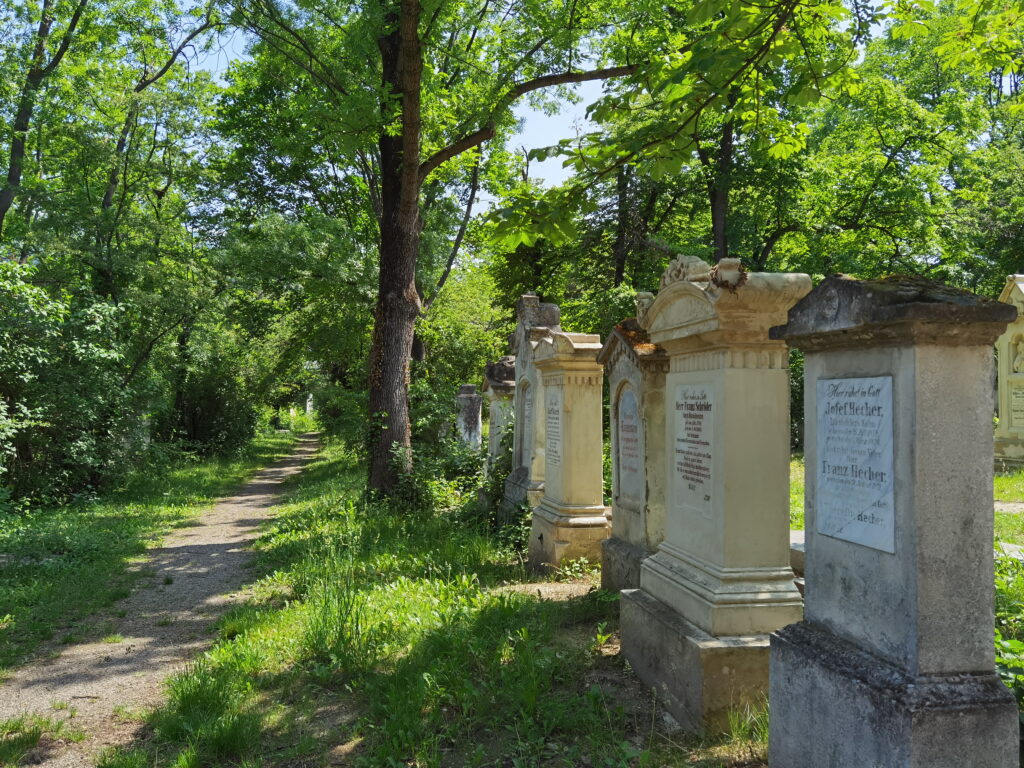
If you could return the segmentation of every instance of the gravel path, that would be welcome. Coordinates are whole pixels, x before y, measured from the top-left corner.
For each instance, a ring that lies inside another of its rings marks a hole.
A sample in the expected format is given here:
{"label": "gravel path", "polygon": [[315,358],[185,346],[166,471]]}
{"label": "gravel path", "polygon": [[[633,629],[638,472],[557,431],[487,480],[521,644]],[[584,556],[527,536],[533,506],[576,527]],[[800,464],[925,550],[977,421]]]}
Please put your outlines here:
{"label": "gravel path", "polygon": [[120,642],[92,641],[66,647],[57,645],[42,649],[49,656],[18,669],[0,685],[0,720],[32,711],[53,719],[67,719],[73,710],[70,725],[85,732],[85,739],[77,743],[45,737],[26,763],[64,768],[92,765],[94,756],[106,746],[129,743],[141,728],[138,721],[119,717],[114,708],[136,711],[152,707],[162,701],[162,682],[188,660],[212,645],[211,624],[228,608],[242,599],[240,591],[250,577],[245,568],[251,556],[249,546],[279,498],[281,481],[299,471],[319,448],[315,434],[301,437],[293,454],[261,471],[234,496],[221,500],[190,527],[174,530],[141,568],[153,575],[123,601],[89,620],[92,626],[102,625],[105,636],[121,635]]}

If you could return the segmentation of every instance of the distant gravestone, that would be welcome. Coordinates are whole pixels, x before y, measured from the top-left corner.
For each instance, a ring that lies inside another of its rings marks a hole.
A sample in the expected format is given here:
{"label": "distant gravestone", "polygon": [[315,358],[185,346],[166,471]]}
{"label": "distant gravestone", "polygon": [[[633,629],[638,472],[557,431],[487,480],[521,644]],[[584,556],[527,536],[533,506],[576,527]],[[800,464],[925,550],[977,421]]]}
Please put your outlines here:
{"label": "distant gravestone", "polygon": [[1009,275],[998,301],[1013,305],[1018,311],[1018,318],[1009,325],[996,341],[997,361],[998,423],[996,428],[994,449],[997,468],[1001,470],[1024,466],[1024,275]]}
{"label": "distant gravestone", "polygon": [[458,412],[456,421],[459,438],[464,443],[473,448],[480,448],[482,441],[482,396],[478,393],[475,385],[466,384],[461,386],[457,396],[458,406]]}
{"label": "distant gravestone", "polygon": [[687,730],[725,727],[730,710],[759,703],[767,690],[769,632],[801,618],[802,602],[789,561],[789,412],[788,351],[784,342],[769,339],[768,328],[785,320],[788,309],[811,289],[810,277],[797,274],[745,273],[736,259],[726,259],[713,268],[698,259],[681,258],[670,264],[657,297],[640,311],[638,319],[652,341],[665,349],[670,361],[665,380],[665,418],[662,433],[666,504],[664,541],[640,567],[640,588],[621,592],[622,651],[642,680],[659,690],[670,712]]}
{"label": "distant gravestone", "polygon": [[515,358],[515,379],[513,453],[513,469],[506,481],[501,513],[507,519],[524,502],[532,508],[540,503],[544,486],[544,420],[537,418],[538,406],[543,409],[543,383],[535,365],[534,356],[538,345],[556,331],[560,331],[560,311],[557,305],[540,302],[537,296],[528,293],[519,299],[516,310],[517,326],[510,340],[511,351]]}
{"label": "distant gravestone", "polygon": [[543,400],[533,403],[540,412],[536,421],[544,423],[545,447],[544,493],[533,513],[529,546],[529,562],[532,568],[542,570],[560,566],[563,561],[585,557],[592,562],[600,562],[601,543],[608,535],[607,510],[603,503],[603,446],[602,423],[603,367],[595,361],[601,346],[599,336],[555,332],[541,342],[536,351],[536,365],[543,379]]}
{"label": "distant gravestone", "polygon": [[653,553],[664,537],[665,516],[664,461],[664,382],[668,367],[668,357],[663,348],[650,342],[647,332],[632,318],[614,328],[596,360],[604,365],[609,384],[613,496],[611,536],[603,542],[602,587],[612,591],[638,587],[640,583],[640,565],[643,559]]}
{"label": "distant gravestone", "polygon": [[770,764],[787,768],[874,766],[882,768],[1015,768],[1018,764],[1018,718],[1015,700],[995,674],[993,638],[993,560],[991,343],[1016,315],[1016,309],[927,280],[900,277],[867,282],[840,276],[828,278],[789,312],[788,323],[772,332],[805,352],[806,488],[805,620],[777,631],[771,638]]}
{"label": "distant gravestone", "polygon": [[483,392],[488,402],[488,467],[493,466],[500,454],[502,440],[507,430],[514,422],[513,414],[515,389],[515,357],[507,356],[486,365]]}

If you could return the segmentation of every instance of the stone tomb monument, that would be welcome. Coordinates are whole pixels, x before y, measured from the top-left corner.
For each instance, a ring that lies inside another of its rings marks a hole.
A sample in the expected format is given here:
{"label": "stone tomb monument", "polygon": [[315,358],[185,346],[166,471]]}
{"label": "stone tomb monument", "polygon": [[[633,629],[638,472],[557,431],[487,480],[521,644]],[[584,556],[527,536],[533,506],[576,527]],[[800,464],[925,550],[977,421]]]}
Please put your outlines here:
{"label": "stone tomb monument", "polygon": [[996,341],[997,358],[998,422],[995,432],[995,456],[997,468],[1001,470],[1024,466],[1024,275],[1009,275],[998,301],[1014,305],[1018,311],[1018,318],[1009,325]]}
{"label": "stone tomb monument", "polygon": [[671,362],[665,385],[666,539],[641,566],[640,589],[622,591],[622,650],[642,680],[660,691],[670,711],[687,730],[719,727],[726,722],[729,709],[760,701],[768,684],[769,633],[802,617],[802,601],[790,566],[788,498],[789,464],[788,351],[784,342],[769,339],[768,329],[785,318],[788,309],[811,289],[810,277],[800,274],[745,273],[736,259],[723,260],[714,268],[697,259],[680,259],[670,264],[657,297],[639,319],[653,342],[665,348]]}
{"label": "stone tomb monument", "polygon": [[772,332],[805,352],[806,480],[806,620],[775,632],[771,638],[770,764],[782,768],[965,768],[1015,768],[1018,764],[1018,715],[1014,699],[994,673],[991,344],[1016,315],[1015,308],[914,277],[862,282],[838,275],[827,279],[789,313],[788,324]]}
{"label": "stone tomb monument", "polygon": [[488,402],[488,468],[493,465],[501,453],[501,442],[506,430],[513,421],[513,400],[515,392],[515,357],[506,355],[497,361],[486,364],[483,392]]}
{"label": "stone tomb monument", "polygon": [[482,396],[478,393],[475,385],[466,384],[461,386],[457,398],[458,403],[457,430],[460,440],[471,447],[478,448],[482,445]]}
{"label": "stone tomb monument", "polygon": [[[640,586],[640,562],[654,552],[664,537],[665,518],[664,465],[664,384],[668,366],[668,356],[660,346],[651,343],[648,335],[633,317],[615,327],[596,360],[603,365],[609,381],[611,441],[613,482],[612,535],[603,542],[602,588],[613,591]],[[640,294],[642,303],[654,298],[649,294]]]}
{"label": "stone tomb monument", "polygon": [[560,331],[560,311],[557,305],[540,302],[537,296],[528,293],[518,301],[516,310],[517,326],[509,342],[515,359],[515,394],[514,403],[515,423],[513,439],[513,469],[506,481],[502,513],[509,516],[524,501],[532,508],[539,504],[543,494],[545,465],[544,458],[544,420],[538,417],[538,410],[543,408],[543,383],[535,366],[534,357],[537,346],[554,331]]}
{"label": "stone tomb monument", "polygon": [[602,346],[598,335],[554,332],[540,342],[535,351],[535,364],[543,379],[543,400],[533,402],[544,424],[545,448],[544,492],[540,504],[533,512],[529,546],[529,564],[535,571],[558,567],[564,560],[585,557],[592,562],[600,562],[601,543],[608,535],[607,509],[603,503],[603,436],[602,432],[603,368],[595,359]]}

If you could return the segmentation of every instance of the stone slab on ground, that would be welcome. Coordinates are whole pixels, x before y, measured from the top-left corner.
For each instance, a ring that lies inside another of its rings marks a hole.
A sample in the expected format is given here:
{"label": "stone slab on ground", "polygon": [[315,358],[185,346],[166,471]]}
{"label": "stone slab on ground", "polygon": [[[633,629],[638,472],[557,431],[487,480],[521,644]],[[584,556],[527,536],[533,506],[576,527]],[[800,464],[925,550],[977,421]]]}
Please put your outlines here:
{"label": "stone slab on ground", "polygon": [[[124,638],[115,644],[97,640],[69,646],[53,644],[41,651],[56,654],[16,669],[0,686],[0,720],[34,712],[52,719],[70,719],[69,726],[85,731],[85,739],[78,743],[44,740],[30,759],[32,764],[63,768],[92,764],[92,758],[105,747],[130,743],[142,726],[115,715],[116,707],[135,712],[156,706],[163,700],[163,681],[212,644],[212,622],[245,596],[241,591],[250,577],[245,567],[251,559],[250,545],[281,495],[281,482],[298,472],[318,449],[316,436],[302,437],[292,455],[261,471],[234,496],[221,500],[190,527],[173,530],[139,567],[153,573],[149,586],[142,585],[120,603],[90,619]],[[69,709],[53,710],[54,702],[65,703]]]}

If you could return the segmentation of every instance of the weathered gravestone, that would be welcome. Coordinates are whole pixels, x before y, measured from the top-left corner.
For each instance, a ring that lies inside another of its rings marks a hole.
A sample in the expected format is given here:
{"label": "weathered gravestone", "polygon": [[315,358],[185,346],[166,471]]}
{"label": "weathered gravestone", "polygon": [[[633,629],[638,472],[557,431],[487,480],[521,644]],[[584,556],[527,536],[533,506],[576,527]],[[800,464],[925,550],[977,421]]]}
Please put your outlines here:
{"label": "weathered gravestone", "polygon": [[998,411],[999,420],[995,432],[995,453],[996,465],[1000,470],[1024,466],[1024,275],[1009,275],[999,301],[1015,306],[1018,311],[1018,318],[1009,325],[996,342],[998,365],[997,369]]}
{"label": "weathered gravestone", "polygon": [[607,509],[603,503],[603,442],[602,427],[603,367],[595,361],[601,347],[600,336],[554,332],[540,342],[535,352],[535,362],[543,381],[543,399],[534,403],[544,424],[545,446],[544,492],[540,503],[533,512],[529,546],[529,563],[534,570],[558,567],[563,561],[585,557],[592,562],[600,562],[601,543],[608,535]]}
{"label": "weathered gravestone", "polygon": [[[669,359],[661,347],[650,342],[647,332],[632,318],[615,327],[596,360],[604,366],[609,382],[613,496],[611,537],[603,541],[602,588],[614,591],[640,586],[640,562],[654,551],[664,537],[665,516],[664,467],[664,385]],[[644,301],[651,294],[641,294]]]}
{"label": "weathered gravestone", "polygon": [[904,277],[864,282],[840,276],[828,278],[789,313],[788,323],[772,332],[805,352],[806,482],[806,620],[775,632],[771,639],[770,764],[779,768],[962,768],[1009,768],[1018,766],[1018,716],[1014,700],[994,672],[991,344],[1016,314],[1015,308],[922,279]]}
{"label": "weathered gravestone", "polygon": [[516,385],[514,403],[515,422],[513,438],[513,469],[506,481],[502,510],[503,515],[509,516],[525,501],[531,508],[539,504],[544,489],[544,420],[538,417],[538,411],[543,409],[543,384],[535,365],[534,358],[536,347],[554,331],[560,331],[560,311],[557,305],[540,302],[537,296],[528,293],[518,301],[516,310],[517,326],[510,340],[511,349],[515,359],[515,379]]}
{"label": "weathered gravestone", "polygon": [[482,396],[478,393],[475,385],[461,385],[457,396],[458,406],[458,412],[456,421],[459,438],[462,442],[474,448],[479,448],[482,441]]}
{"label": "weathered gravestone", "polygon": [[761,701],[767,688],[769,632],[801,618],[802,603],[789,562],[788,482],[789,478],[788,350],[784,342],[769,339],[768,329],[785,319],[787,310],[811,289],[810,277],[797,274],[744,273],[737,259],[724,260],[714,268],[695,258],[674,261],[663,276],[661,292],[638,321],[671,358],[665,384],[666,540],[641,564],[640,589],[622,591],[622,650],[642,680],[660,691],[669,710],[686,729],[722,726],[730,709]]}
{"label": "weathered gravestone", "polygon": [[513,400],[515,393],[515,357],[506,355],[497,361],[486,363],[483,392],[488,402],[488,467],[493,466],[501,453],[501,442],[508,428],[513,422]]}

